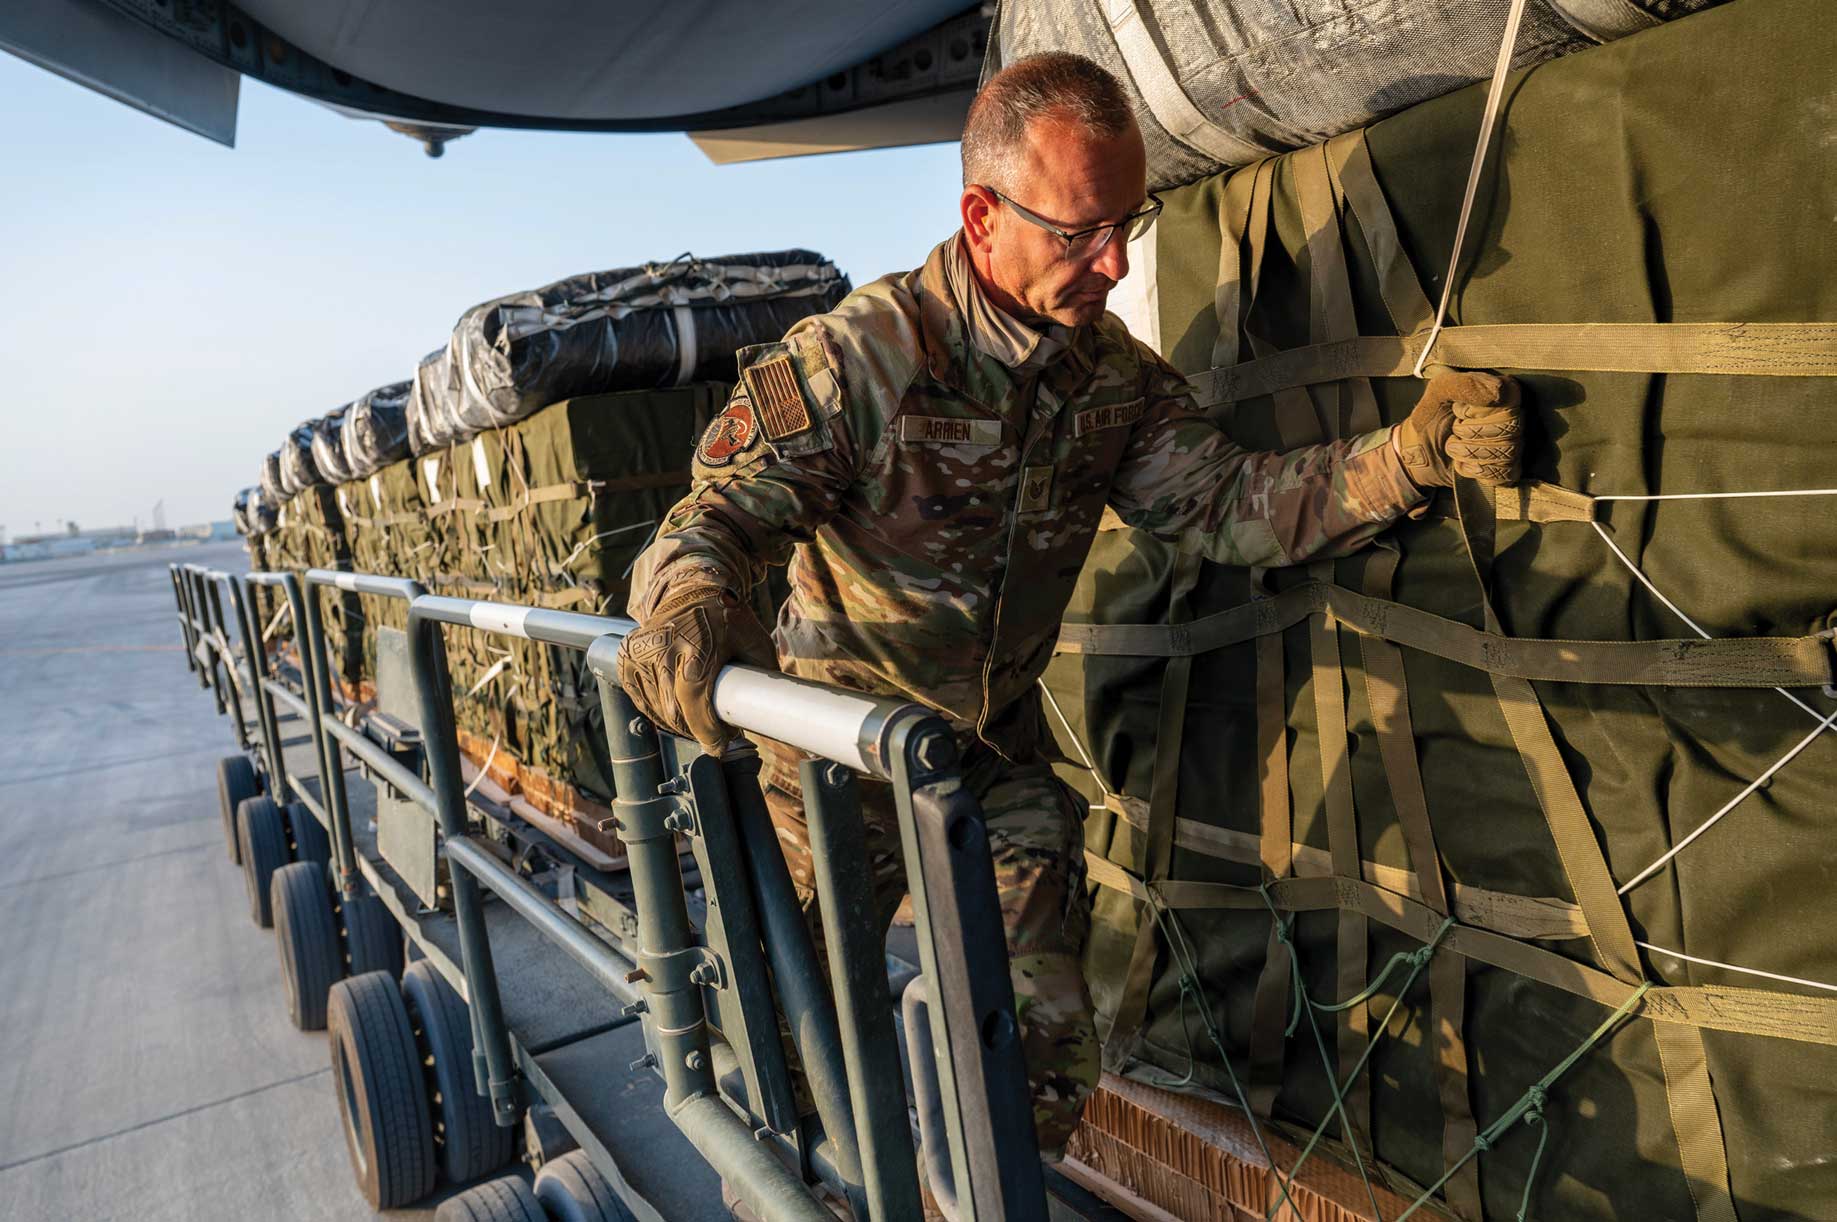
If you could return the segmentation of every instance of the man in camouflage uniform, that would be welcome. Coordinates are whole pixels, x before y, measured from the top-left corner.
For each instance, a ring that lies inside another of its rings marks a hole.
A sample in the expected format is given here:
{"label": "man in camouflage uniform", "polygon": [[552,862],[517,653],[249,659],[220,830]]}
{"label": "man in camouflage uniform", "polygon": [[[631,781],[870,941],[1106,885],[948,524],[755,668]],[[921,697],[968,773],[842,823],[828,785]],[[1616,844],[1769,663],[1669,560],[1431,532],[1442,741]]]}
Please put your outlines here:
{"label": "man in camouflage uniform", "polygon": [[[919,270],[878,280],[774,342],[741,351],[742,383],[697,447],[694,485],[640,561],[630,611],[642,623],[623,648],[619,677],[641,709],[718,751],[728,736],[712,710],[713,677],[732,658],[781,667],[788,674],[931,706],[957,729],[967,781],[986,814],[1042,1155],[1059,1158],[1099,1073],[1099,1051],[1080,961],[1090,919],[1081,848],[1085,802],[1056,778],[1036,683],[1050,659],[1061,617],[1106,506],[1131,526],[1163,536],[1192,533],[1210,560],[1237,566],[1286,566],[1355,551],[1425,500],[1421,486],[1452,484],[1452,467],[1493,482],[1515,477],[1517,422],[1513,384],[1484,374],[1443,375],[1404,425],[1282,454],[1243,451],[1195,405],[1185,380],[1102,309],[1106,292],[1127,272],[1126,240],[1153,219],[1141,142],[1119,86],[1100,67],[1072,55],[1049,54],[1018,62],[991,80],[972,107],[964,139],[963,229],[936,248]],[[764,784],[784,849],[807,905],[814,902],[795,751],[767,741]],[[889,787],[867,782],[863,798],[881,920],[889,922],[906,887]],[[768,567],[790,562],[790,594],[768,639],[747,598]]]}

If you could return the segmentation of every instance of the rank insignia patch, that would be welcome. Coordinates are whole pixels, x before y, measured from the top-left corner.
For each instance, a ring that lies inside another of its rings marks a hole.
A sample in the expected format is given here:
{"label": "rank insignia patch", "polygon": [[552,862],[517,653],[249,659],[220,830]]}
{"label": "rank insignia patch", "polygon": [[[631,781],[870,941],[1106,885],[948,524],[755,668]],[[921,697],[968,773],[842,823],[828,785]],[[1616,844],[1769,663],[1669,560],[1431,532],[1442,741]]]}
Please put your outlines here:
{"label": "rank insignia patch", "polygon": [[807,430],[813,425],[811,417],[789,355],[780,355],[743,369],[742,376],[747,390],[756,407],[757,421],[767,441],[775,442]]}
{"label": "rank insignia patch", "polygon": [[724,411],[710,423],[697,447],[697,457],[704,466],[715,467],[728,465],[738,455],[750,449],[758,439],[759,432],[752,405],[745,393],[734,395]]}

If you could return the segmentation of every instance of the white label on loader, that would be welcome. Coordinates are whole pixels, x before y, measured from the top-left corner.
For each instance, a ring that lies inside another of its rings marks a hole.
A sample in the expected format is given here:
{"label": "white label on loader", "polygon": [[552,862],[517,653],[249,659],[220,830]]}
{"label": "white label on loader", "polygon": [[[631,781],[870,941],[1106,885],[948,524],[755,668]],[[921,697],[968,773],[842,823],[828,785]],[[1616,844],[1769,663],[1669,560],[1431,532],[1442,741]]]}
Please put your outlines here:
{"label": "white label on loader", "polygon": [[477,482],[481,493],[491,488],[493,484],[488,456],[482,438],[474,438],[472,445],[472,454]]}
{"label": "white label on loader", "polygon": [[438,504],[441,499],[439,484],[440,461],[439,456],[423,459],[423,472],[430,504]]}
{"label": "white label on loader", "polygon": [[380,474],[373,474],[369,480],[369,488],[375,510],[380,513],[383,506],[383,499],[380,486]]}
{"label": "white label on loader", "polygon": [[528,638],[524,625],[531,608],[479,603],[469,608],[468,617],[472,626],[490,632],[505,633],[519,637]]}

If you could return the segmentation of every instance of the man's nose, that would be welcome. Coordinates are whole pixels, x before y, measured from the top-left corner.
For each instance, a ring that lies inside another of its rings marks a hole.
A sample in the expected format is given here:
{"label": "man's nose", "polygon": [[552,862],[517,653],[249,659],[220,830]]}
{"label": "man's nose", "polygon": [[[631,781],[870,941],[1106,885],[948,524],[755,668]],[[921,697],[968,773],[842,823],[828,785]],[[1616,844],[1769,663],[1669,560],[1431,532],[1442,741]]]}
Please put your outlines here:
{"label": "man's nose", "polygon": [[1119,233],[1103,246],[1091,264],[1091,268],[1114,282],[1118,282],[1126,276],[1129,266],[1127,244]]}

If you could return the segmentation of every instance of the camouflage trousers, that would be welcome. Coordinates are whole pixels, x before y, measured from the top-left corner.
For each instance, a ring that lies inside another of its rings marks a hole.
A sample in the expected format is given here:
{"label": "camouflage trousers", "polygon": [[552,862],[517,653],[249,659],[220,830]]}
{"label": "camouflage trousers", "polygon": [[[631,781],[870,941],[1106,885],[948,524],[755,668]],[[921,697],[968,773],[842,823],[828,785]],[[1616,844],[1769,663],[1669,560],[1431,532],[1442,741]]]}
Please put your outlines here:
{"label": "camouflage trousers", "polygon": [[[1011,765],[986,751],[971,750],[965,762],[965,780],[984,810],[1010,961],[1010,971],[1040,1150],[1047,1162],[1060,1159],[1100,1073],[1100,1050],[1094,1026],[1093,1005],[1081,963],[1092,919],[1083,858],[1083,819],[1088,803],[1057,778],[1048,764]],[[781,745],[761,742],[762,788],[821,962],[827,962],[798,773],[801,754]],[[884,782],[861,777],[859,788],[879,928],[890,926],[907,888],[892,787]]]}

